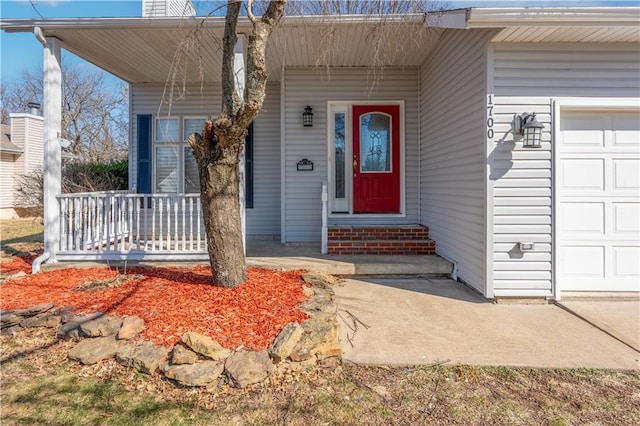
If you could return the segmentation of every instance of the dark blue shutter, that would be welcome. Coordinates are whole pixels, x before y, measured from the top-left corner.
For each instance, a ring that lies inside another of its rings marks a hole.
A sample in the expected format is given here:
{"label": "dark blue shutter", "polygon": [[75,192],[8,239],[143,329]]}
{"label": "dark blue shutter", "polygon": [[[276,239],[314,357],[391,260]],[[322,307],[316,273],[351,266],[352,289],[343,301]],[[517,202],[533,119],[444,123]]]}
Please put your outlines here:
{"label": "dark blue shutter", "polygon": [[137,115],[137,150],[138,154],[137,159],[137,193],[152,193],[151,183],[152,179],[152,171],[151,164],[152,148],[151,144],[152,132],[152,115]]}
{"label": "dark blue shutter", "polygon": [[245,208],[253,208],[254,201],[253,186],[253,129],[254,125],[251,123],[248,128],[248,132],[247,136],[245,140]]}

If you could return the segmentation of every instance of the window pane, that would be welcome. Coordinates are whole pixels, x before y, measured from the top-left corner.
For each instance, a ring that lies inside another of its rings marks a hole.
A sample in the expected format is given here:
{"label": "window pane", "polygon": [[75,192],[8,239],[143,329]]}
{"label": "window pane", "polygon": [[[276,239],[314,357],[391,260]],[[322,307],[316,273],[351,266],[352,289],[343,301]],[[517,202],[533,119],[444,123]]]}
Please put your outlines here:
{"label": "window pane", "polygon": [[335,166],[335,199],[341,199],[345,198],[345,113],[334,113],[335,127]]}
{"label": "window pane", "polygon": [[202,134],[204,127],[205,122],[205,118],[184,118],[183,133],[183,140],[186,142],[191,134],[196,133]]}
{"label": "window pane", "polygon": [[391,171],[390,131],[390,117],[386,115],[378,113],[370,113],[362,116],[360,120],[361,125],[360,138],[360,146],[361,172],[370,172]]}
{"label": "window pane", "polygon": [[185,184],[184,182],[185,193],[199,193],[200,191],[199,175],[198,170],[197,163],[193,154],[193,150],[189,147],[184,147],[184,162]]}
{"label": "window pane", "polygon": [[167,147],[158,147],[156,150],[155,166],[156,174],[156,188],[158,192],[178,192],[177,182],[178,184],[178,155],[177,148]]}
{"label": "window pane", "polygon": [[155,141],[158,142],[177,142],[179,137],[179,123],[177,118],[156,118]]}

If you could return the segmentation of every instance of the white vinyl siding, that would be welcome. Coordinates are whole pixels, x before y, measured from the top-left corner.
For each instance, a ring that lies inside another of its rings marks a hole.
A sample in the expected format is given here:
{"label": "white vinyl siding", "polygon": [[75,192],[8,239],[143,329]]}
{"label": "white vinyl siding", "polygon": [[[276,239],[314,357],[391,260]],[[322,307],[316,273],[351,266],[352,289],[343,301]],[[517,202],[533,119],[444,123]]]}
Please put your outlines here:
{"label": "white vinyl siding", "polygon": [[190,0],[142,0],[142,17],[161,16],[191,16],[195,15],[195,11]]}
{"label": "white vinyl siding", "polygon": [[18,155],[7,153],[0,153],[0,208],[9,208],[14,207],[14,171],[14,163]]}
{"label": "white vinyl siding", "polygon": [[[553,296],[552,233],[552,183],[551,104],[553,97],[584,97],[637,98],[640,94],[640,50],[637,44],[578,45],[574,44],[495,44],[494,49],[494,85],[495,149],[489,154],[490,168],[489,185],[493,187],[493,285],[496,296]],[[513,115],[535,111],[538,120],[545,125],[542,149],[523,149],[521,140],[515,141],[510,131]],[[519,241],[530,241],[536,243],[535,252],[521,253],[516,247]]]}
{"label": "white vinyl siding", "polygon": [[[286,68],[285,73],[285,152],[284,165],[286,182],[285,193],[285,242],[318,242],[321,236],[321,182],[328,180],[327,159],[328,140],[327,113],[328,102],[381,102],[404,101],[404,131],[405,165],[404,171],[405,187],[405,216],[385,217],[378,215],[353,215],[343,218],[330,218],[330,224],[414,224],[419,221],[418,208],[418,103],[418,68],[407,67],[403,69],[390,68],[375,72],[366,68],[336,68],[319,70],[308,68]],[[302,114],[306,105],[313,107],[313,127],[302,127]],[[314,162],[314,171],[297,171],[295,164],[304,158]]]}
{"label": "white vinyl siding", "polygon": [[[248,235],[267,235],[271,236],[280,235],[280,145],[279,82],[268,82],[267,93],[263,108],[254,123],[254,208],[246,210]],[[168,105],[167,101],[161,102],[165,86],[154,84],[131,85],[131,134],[133,139],[130,144],[130,159],[131,163],[130,188],[136,188],[137,166],[137,148],[136,143],[137,127],[136,116],[140,114],[150,114],[154,117],[201,117],[216,116],[220,110],[221,100],[221,84],[204,84],[201,90],[200,85],[187,85],[184,96]],[[173,97],[178,98],[177,94]]]}
{"label": "white vinyl siding", "polygon": [[43,119],[39,117],[35,117],[31,116],[26,118],[27,125],[26,132],[26,146],[25,150],[26,156],[25,172],[30,173],[37,169],[42,169],[44,160],[43,158],[44,154],[43,150],[44,146],[44,132]]}
{"label": "white vinyl siding", "polygon": [[421,185],[421,223],[429,227],[431,238],[436,241],[436,252],[449,260],[457,263],[459,278],[484,293],[485,271],[485,204],[484,185],[485,167],[484,154],[485,89],[486,45],[493,32],[488,30],[477,31],[449,30],[444,33],[430,59],[424,64],[421,74],[421,147],[420,151]]}

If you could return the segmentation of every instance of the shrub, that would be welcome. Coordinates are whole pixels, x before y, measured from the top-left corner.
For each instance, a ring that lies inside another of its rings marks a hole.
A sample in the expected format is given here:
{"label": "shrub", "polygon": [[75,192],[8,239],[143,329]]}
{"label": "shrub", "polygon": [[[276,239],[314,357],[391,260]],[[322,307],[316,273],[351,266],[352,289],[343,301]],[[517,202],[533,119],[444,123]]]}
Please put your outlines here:
{"label": "shrub", "polygon": [[[128,159],[105,162],[71,162],[64,165],[62,172],[62,192],[66,193],[120,190],[126,190],[128,185]],[[43,170],[39,168],[30,173],[22,175],[16,177],[16,206],[23,207],[35,207],[43,205]]]}

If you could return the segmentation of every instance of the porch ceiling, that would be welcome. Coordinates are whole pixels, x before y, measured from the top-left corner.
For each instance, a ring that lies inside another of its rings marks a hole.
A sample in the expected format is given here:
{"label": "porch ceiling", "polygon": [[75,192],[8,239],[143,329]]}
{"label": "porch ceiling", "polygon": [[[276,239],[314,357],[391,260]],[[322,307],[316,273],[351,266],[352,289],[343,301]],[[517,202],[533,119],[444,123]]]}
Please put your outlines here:
{"label": "porch ceiling", "polygon": [[[220,82],[223,20],[216,18],[124,18],[103,18],[98,21],[90,19],[67,19],[51,21],[33,21],[30,26],[12,26],[11,22],[3,21],[3,28],[8,31],[28,31],[39,25],[45,36],[58,38],[65,49],[130,83],[164,83],[171,80],[193,82]],[[271,79],[278,81],[283,66],[306,67],[310,66],[361,67],[373,65],[389,67],[420,65],[428,55],[443,30],[425,27],[424,16],[420,15],[409,20],[384,22],[378,20],[353,22],[325,23],[318,21],[294,21],[278,27],[272,36],[267,49],[267,67]],[[248,21],[240,21],[239,32],[249,33],[250,29]]]}
{"label": "porch ceiling", "polygon": [[[464,30],[499,28],[493,42],[551,43],[568,42],[602,43],[617,42],[639,43],[640,37],[640,7],[628,8],[535,8],[454,10],[426,16],[422,14],[394,16],[287,17],[276,30],[267,48],[267,70],[272,80],[280,80],[282,67],[362,67],[374,65],[388,67],[419,66],[427,59],[443,31],[448,28]],[[224,17],[155,18],[100,18],[36,20],[2,20],[0,27],[7,32],[27,32],[39,26],[47,37],[57,37],[64,48],[130,83],[200,82],[219,82],[221,71],[221,43]],[[252,25],[246,18],[240,18],[238,32],[249,34]]]}

